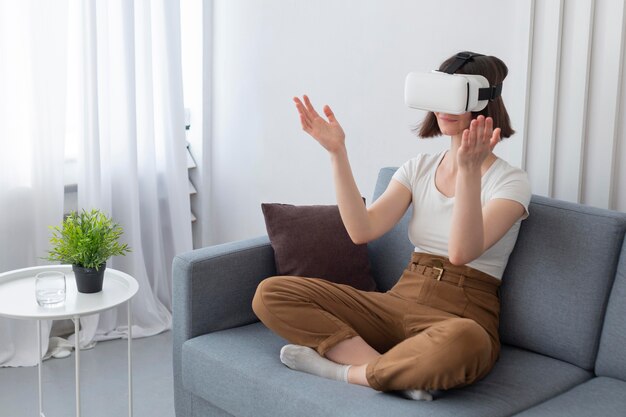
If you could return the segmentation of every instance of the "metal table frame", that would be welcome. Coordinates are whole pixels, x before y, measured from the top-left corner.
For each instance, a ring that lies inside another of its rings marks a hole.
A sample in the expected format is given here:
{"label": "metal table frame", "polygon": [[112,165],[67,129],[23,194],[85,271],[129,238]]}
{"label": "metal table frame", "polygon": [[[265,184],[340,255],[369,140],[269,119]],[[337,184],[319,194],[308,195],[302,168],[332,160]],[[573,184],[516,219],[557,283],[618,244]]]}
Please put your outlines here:
{"label": "metal table frame", "polygon": [[[77,292],[72,272],[70,265],[49,265],[22,269],[0,273],[0,286],[5,286],[0,293],[0,316],[17,319],[34,319],[37,323],[36,327],[38,348],[38,385],[39,417],[45,417],[43,408],[42,369],[42,343],[41,320],[70,319],[74,322],[75,336],[75,383],[76,417],[81,417],[80,368],[79,326],[81,317],[102,312],[121,305],[127,302],[128,330],[128,416],[133,416],[132,363],[132,321],[131,300],[136,294],[138,290],[138,283],[133,277],[120,271],[109,268],[105,271],[105,284],[102,292],[93,294],[82,294]],[[66,301],[62,306],[49,308],[41,307],[36,304],[34,293],[34,275],[39,272],[50,270],[60,271],[66,273],[66,282],[72,282],[71,291],[66,292]]]}

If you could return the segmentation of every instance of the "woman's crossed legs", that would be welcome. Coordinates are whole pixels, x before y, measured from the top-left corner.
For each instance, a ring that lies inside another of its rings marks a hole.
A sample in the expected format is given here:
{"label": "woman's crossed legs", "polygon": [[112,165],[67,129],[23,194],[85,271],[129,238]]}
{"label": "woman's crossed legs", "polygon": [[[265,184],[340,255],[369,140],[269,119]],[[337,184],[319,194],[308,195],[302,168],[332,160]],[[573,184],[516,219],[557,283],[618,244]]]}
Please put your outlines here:
{"label": "woman's crossed legs", "polygon": [[432,399],[425,390],[445,389],[468,384],[481,377],[491,368],[491,344],[487,333],[476,322],[406,300],[394,295],[360,291],[348,286],[331,283],[318,279],[291,277],[271,277],[260,284],[253,302],[254,311],[266,326],[296,345],[286,345],[281,352],[281,361],[291,368],[330,378],[371,387],[381,391],[400,391],[412,399]]}

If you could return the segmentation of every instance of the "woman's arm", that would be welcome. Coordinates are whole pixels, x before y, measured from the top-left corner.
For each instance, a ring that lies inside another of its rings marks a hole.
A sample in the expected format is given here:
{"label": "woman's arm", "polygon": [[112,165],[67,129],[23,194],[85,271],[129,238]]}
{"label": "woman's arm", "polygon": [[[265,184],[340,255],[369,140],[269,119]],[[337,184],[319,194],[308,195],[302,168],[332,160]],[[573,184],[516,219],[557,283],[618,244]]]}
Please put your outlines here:
{"label": "woman's arm", "polygon": [[520,203],[511,200],[501,199],[490,200],[483,208],[481,204],[481,167],[486,157],[490,154],[500,138],[500,128],[493,130],[493,119],[480,116],[471,122],[470,127],[463,132],[462,143],[457,154],[458,169],[455,192],[455,204],[453,210],[448,253],[451,263],[458,265],[464,265],[476,259],[505,235],[506,233],[524,213],[525,209]]}
{"label": "woman's arm", "polygon": [[369,209],[365,206],[353,176],[349,161],[345,144],[345,134],[329,106],[324,106],[323,111],[329,121],[324,120],[315,110],[306,94],[303,102],[298,98],[294,98],[300,117],[303,130],[319,142],[330,154],[337,201],[341,217],[351,239],[356,243],[366,243],[380,236],[393,227],[402,216],[410,204],[411,194],[408,189],[396,181],[392,181],[387,189],[383,194]]}

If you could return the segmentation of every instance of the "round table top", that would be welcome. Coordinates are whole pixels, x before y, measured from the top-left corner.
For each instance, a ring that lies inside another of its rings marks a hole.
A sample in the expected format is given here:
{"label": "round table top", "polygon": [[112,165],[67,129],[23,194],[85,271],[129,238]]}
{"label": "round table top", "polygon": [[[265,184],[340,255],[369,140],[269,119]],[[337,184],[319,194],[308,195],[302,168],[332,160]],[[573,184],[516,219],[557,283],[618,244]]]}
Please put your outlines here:
{"label": "round table top", "polygon": [[[105,269],[105,274],[102,292],[87,294],[78,292],[73,271],[71,265],[45,265],[0,273],[0,316],[22,319],[64,319],[97,313],[114,307],[132,298],[138,292],[138,283],[133,277],[120,271],[109,268]],[[45,271],[59,271],[66,274],[66,300],[62,306],[54,307],[42,307],[37,303],[35,293],[35,275]]]}

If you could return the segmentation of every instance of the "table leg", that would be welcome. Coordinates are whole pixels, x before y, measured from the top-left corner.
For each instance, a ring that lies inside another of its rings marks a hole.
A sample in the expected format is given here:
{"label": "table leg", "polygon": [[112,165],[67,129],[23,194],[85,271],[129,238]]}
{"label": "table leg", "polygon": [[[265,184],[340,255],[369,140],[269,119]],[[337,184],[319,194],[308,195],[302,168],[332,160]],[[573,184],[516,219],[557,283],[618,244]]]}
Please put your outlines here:
{"label": "table leg", "polygon": [[77,316],[72,319],[74,323],[75,329],[75,372],[76,394],[76,417],[80,417],[80,357],[79,334],[79,316]]}
{"label": "table leg", "polygon": [[133,411],[133,406],[132,383],[132,356],[131,354],[132,338],[131,301],[130,298],[127,302],[128,328],[128,366],[129,402],[129,417],[132,417]]}
{"label": "table leg", "polygon": [[40,417],[45,417],[43,410],[43,405],[42,382],[42,357],[41,334],[41,320],[37,320],[37,331],[38,353],[38,382],[39,404],[39,411]]}

